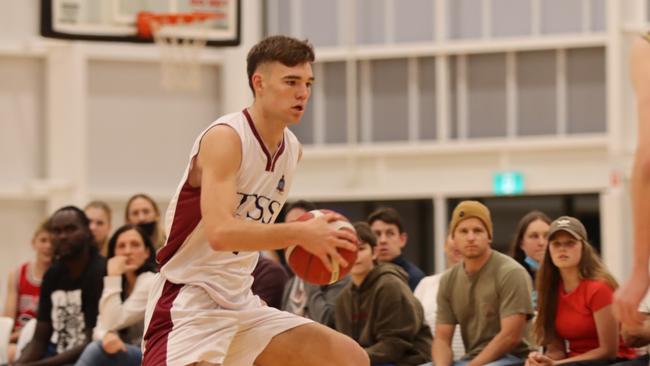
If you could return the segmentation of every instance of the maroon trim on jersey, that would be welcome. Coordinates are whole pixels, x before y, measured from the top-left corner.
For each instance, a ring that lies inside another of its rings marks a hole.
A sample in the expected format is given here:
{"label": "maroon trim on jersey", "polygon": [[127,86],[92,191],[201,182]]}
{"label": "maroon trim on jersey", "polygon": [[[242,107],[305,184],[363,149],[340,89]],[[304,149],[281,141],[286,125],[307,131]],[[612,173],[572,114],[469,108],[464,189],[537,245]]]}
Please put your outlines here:
{"label": "maroon trim on jersey", "polygon": [[161,295],[156,304],[148,327],[144,335],[145,349],[142,362],[142,366],[163,366],[167,365],[167,350],[168,336],[173,327],[173,322],[171,318],[171,309],[174,301],[177,297],[183,285],[181,284],[174,284],[168,281],[165,281]]}
{"label": "maroon trim on jersey", "polygon": [[253,122],[252,118],[246,108],[241,112],[243,112],[254,135],[262,149],[267,159],[265,170],[271,172],[275,169],[275,164],[279,157],[284,151],[285,140],[284,139],[284,135],[279,147],[274,156],[272,158],[266,147]]}
{"label": "maroon trim on jersey", "polygon": [[157,261],[162,268],[174,255],[196,227],[201,220],[200,199],[201,192],[199,187],[193,187],[186,181],[179,194],[174,215],[169,237],[165,245],[161,248],[156,257]]}
{"label": "maroon trim on jersey", "polygon": [[279,148],[278,149],[278,150],[273,158],[270,171],[274,171],[275,167],[275,165],[280,156],[284,151],[285,147],[285,141],[283,136],[283,139]]}

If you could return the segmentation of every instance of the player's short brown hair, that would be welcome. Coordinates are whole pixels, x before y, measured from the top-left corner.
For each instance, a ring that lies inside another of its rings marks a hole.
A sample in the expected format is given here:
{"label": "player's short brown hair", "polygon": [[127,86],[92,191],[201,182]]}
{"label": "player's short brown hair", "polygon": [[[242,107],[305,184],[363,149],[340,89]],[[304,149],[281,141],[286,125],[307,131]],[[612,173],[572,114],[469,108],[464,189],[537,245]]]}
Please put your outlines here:
{"label": "player's short brown hair", "polygon": [[252,82],[252,76],[259,66],[265,63],[274,62],[279,62],[284,65],[290,67],[309,62],[313,63],[315,59],[315,55],[313,47],[307,40],[302,41],[295,38],[280,35],[267,37],[251,48],[247,56],[247,71],[249,86],[255,96],[255,93]]}

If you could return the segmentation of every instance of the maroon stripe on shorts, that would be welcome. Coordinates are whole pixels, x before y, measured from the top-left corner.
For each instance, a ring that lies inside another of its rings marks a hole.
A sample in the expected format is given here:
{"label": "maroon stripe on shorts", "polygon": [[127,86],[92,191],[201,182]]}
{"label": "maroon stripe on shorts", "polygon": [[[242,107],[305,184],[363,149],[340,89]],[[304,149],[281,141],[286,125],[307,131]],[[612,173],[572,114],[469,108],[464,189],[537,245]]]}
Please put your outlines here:
{"label": "maroon stripe on shorts", "polygon": [[197,226],[201,219],[200,199],[201,193],[200,187],[193,187],[186,181],[179,194],[174,215],[169,237],[164,247],[160,249],[156,257],[157,261],[162,268],[174,255]]}
{"label": "maroon stripe on shorts", "polygon": [[171,309],[174,301],[183,286],[182,284],[176,284],[166,281],[164,284],[162,293],[158,301],[155,306],[149,326],[144,335],[145,349],[142,362],[142,366],[163,366],[167,365],[167,348],[168,336],[173,327],[173,322],[171,318]]}

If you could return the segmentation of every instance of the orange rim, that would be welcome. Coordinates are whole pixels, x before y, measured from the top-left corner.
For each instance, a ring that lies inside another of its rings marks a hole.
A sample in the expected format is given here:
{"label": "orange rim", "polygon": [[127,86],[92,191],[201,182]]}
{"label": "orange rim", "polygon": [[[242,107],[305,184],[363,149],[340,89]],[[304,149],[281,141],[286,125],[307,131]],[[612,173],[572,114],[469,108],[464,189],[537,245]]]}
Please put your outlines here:
{"label": "orange rim", "polygon": [[154,34],[153,24],[161,25],[176,24],[186,24],[224,18],[225,14],[221,13],[207,12],[170,13],[169,13],[139,12],[136,20],[138,36],[145,39],[152,39]]}

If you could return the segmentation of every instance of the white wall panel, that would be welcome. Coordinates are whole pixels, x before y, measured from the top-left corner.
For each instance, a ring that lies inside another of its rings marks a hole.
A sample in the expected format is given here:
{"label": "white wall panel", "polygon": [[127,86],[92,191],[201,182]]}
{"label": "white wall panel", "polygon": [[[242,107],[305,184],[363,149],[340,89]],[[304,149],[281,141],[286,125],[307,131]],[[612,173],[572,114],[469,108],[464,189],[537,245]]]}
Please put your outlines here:
{"label": "white wall panel", "polygon": [[164,91],[160,86],[158,69],[154,65],[143,63],[123,63],[91,62],[89,69],[88,148],[88,176],[90,192],[118,191],[123,192],[141,191],[155,194],[166,193],[171,195],[181,176],[194,140],[200,131],[206,127],[222,113],[220,106],[218,68],[204,67],[202,71],[203,86],[201,91],[190,93]]}
{"label": "white wall panel", "polygon": [[43,177],[44,164],[43,160],[44,148],[44,111],[45,107],[44,92],[44,66],[42,60],[27,58],[0,58],[0,188],[16,187],[21,188],[33,179]]}

